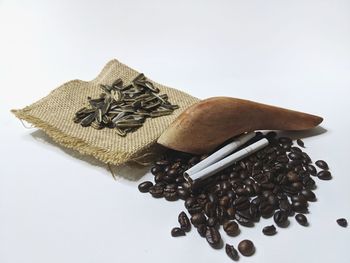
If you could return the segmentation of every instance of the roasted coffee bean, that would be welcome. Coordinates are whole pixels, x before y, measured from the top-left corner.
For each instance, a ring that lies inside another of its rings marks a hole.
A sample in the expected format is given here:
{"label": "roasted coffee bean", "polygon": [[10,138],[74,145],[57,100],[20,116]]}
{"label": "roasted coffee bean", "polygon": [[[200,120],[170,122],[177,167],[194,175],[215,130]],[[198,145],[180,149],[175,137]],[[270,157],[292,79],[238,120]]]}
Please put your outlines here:
{"label": "roasted coffee bean", "polygon": [[188,190],[183,188],[178,188],[177,191],[178,197],[183,200],[185,200],[189,197],[189,193],[190,194]]}
{"label": "roasted coffee bean", "polygon": [[250,203],[248,198],[243,196],[242,196],[240,197],[239,197],[233,201],[233,206],[238,210],[244,210],[248,208],[249,208]]}
{"label": "roasted coffee bean", "polygon": [[311,159],[308,154],[307,155],[304,151],[302,154],[302,160],[303,158],[302,162],[305,164],[307,164],[311,163],[312,160]]}
{"label": "roasted coffee bean", "polygon": [[271,214],[272,214],[274,210],[273,206],[266,201],[264,201],[260,203],[259,208],[260,213],[262,217],[266,217],[264,218],[271,216]]}
{"label": "roasted coffee bean", "polygon": [[231,236],[235,236],[239,234],[239,228],[238,224],[234,221],[227,221],[223,224],[223,228],[224,230],[227,234],[227,235]]}
{"label": "roasted coffee bean", "polygon": [[220,244],[221,240],[221,236],[219,232],[216,228],[212,227],[208,227],[206,231],[206,232],[205,236],[208,243],[214,248],[218,248]]}
{"label": "roasted coffee bean", "polygon": [[163,167],[168,165],[169,163],[169,161],[167,160],[159,160],[155,162],[155,165]]}
{"label": "roasted coffee bean", "polygon": [[301,225],[306,226],[308,225],[308,221],[305,215],[298,213],[300,214],[296,214],[295,217],[296,221]]}
{"label": "roasted coffee bean", "polygon": [[301,202],[305,203],[307,202],[307,198],[303,195],[295,195],[291,197],[292,202]]}
{"label": "roasted coffee bean", "polygon": [[292,160],[300,160],[302,159],[302,155],[296,152],[292,152],[288,154],[288,157]]}
{"label": "roasted coffee bean", "polygon": [[252,241],[248,240],[242,240],[238,245],[238,249],[241,254],[245,256],[249,256],[253,255],[255,251],[255,247]]}
{"label": "roasted coffee bean", "polygon": [[202,208],[199,204],[196,204],[191,207],[187,209],[190,214],[192,215],[196,214],[201,213],[203,209]]}
{"label": "roasted coffee bean", "polygon": [[310,164],[309,164],[305,166],[306,170],[307,171],[308,171],[310,175],[316,176],[317,172],[316,168],[312,165]]}
{"label": "roasted coffee bean", "polygon": [[305,188],[310,190],[315,188],[315,181],[310,177],[308,176],[304,178],[303,177],[302,182]]}
{"label": "roasted coffee bean", "polygon": [[161,167],[159,166],[155,166],[151,168],[151,173],[154,175],[156,175],[162,172],[163,172]]}
{"label": "roasted coffee bean", "polygon": [[153,183],[149,181],[147,181],[140,183],[138,186],[138,190],[143,193],[149,192],[149,190],[153,185]]}
{"label": "roasted coffee bean", "polygon": [[197,205],[197,202],[195,198],[191,197],[190,196],[187,200],[186,198],[185,205],[185,206],[187,209],[195,205],[196,203]]}
{"label": "roasted coffee bean", "polygon": [[164,187],[159,185],[155,185],[149,188],[149,190],[150,194],[155,198],[159,198],[163,197],[163,195]]}
{"label": "roasted coffee bean", "polygon": [[303,189],[301,192],[301,194],[305,197],[307,201],[314,201],[316,200],[316,196],[311,190],[307,189]]}
{"label": "roasted coffee bean", "polygon": [[182,229],[178,227],[176,227],[171,230],[171,235],[174,237],[183,236],[185,235],[185,231]]}
{"label": "roasted coffee bean", "polygon": [[279,203],[279,207],[281,211],[285,211],[288,215],[290,215],[292,211],[292,207],[288,200],[289,199],[282,199],[284,200],[280,200]]}
{"label": "roasted coffee bean", "polygon": [[201,235],[199,236],[204,237],[206,236],[207,226],[204,224],[197,226],[197,232]]}
{"label": "roasted coffee bean", "polygon": [[174,201],[178,200],[177,190],[177,186],[174,184],[170,184],[166,186],[164,190],[163,194],[166,200],[170,201]]}
{"label": "roasted coffee bean", "polygon": [[179,215],[178,217],[178,221],[180,225],[180,228],[187,232],[190,231],[191,227],[191,224],[189,219],[185,212],[182,211]]}
{"label": "roasted coffee bean", "polygon": [[225,247],[226,254],[233,260],[237,261],[239,258],[238,252],[232,245],[226,244]]}
{"label": "roasted coffee bean", "polygon": [[304,143],[301,139],[297,139],[297,143],[299,146],[304,148],[305,146],[304,147]]}
{"label": "roasted coffee bean", "polygon": [[294,182],[298,182],[300,180],[298,174],[293,171],[291,171],[287,173],[286,177],[288,180],[288,181],[293,183]]}
{"label": "roasted coffee bean", "polygon": [[262,231],[265,235],[271,236],[276,234],[276,227],[273,225],[269,225],[271,226],[265,226]]}
{"label": "roasted coffee bean", "polygon": [[210,227],[215,227],[218,223],[217,219],[214,217],[209,217],[207,221],[207,225]]}
{"label": "roasted coffee bean", "polygon": [[231,201],[229,197],[227,196],[225,196],[221,198],[219,202],[219,205],[225,208],[227,208],[229,206]]}
{"label": "roasted coffee bean", "polygon": [[278,210],[280,211],[275,212],[274,216],[274,220],[277,225],[281,227],[286,226],[288,219],[288,214],[284,211]]}
{"label": "roasted coffee bean", "polygon": [[242,211],[237,211],[235,214],[235,220],[241,225],[249,227],[252,227],[254,224],[250,218],[249,212],[242,213]]}
{"label": "roasted coffee bean", "polygon": [[285,143],[289,144],[292,144],[292,140],[290,138],[286,137],[280,137],[278,140],[278,142],[282,144],[287,144]]}
{"label": "roasted coffee bean", "polygon": [[196,213],[191,216],[191,223],[196,226],[197,225],[206,224],[206,218],[204,214],[202,213]]}
{"label": "roasted coffee bean", "polygon": [[296,147],[291,147],[291,152],[292,152],[300,154],[302,153],[302,150],[300,148]]}
{"label": "roasted coffee bean", "polygon": [[226,213],[228,217],[228,219],[232,220],[233,219],[234,219],[235,212],[236,212],[235,208],[231,207],[227,209],[226,212]]}
{"label": "roasted coffee bean", "polygon": [[315,162],[316,166],[317,166],[322,169],[324,170],[328,170],[329,169],[328,165],[325,161],[321,160],[319,160]]}
{"label": "roasted coffee bean", "polygon": [[217,206],[212,202],[207,202],[204,207],[204,211],[207,216],[210,217],[214,216],[216,213],[216,208]]}
{"label": "roasted coffee bean", "polygon": [[317,177],[322,180],[328,180],[332,179],[332,177],[331,173],[327,170],[323,170],[319,172],[318,171]]}
{"label": "roasted coffee bean", "polygon": [[252,221],[257,222],[260,220],[260,214],[259,207],[256,205],[252,203],[250,205],[249,211],[250,217]]}
{"label": "roasted coffee bean", "polygon": [[301,202],[292,202],[292,207],[294,211],[299,213],[303,213],[307,212],[307,203]]}
{"label": "roasted coffee bean", "polygon": [[337,225],[339,225],[343,227],[347,227],[348,223],[346,219],[344,218],[340,218],[335,221],[339,224]]}

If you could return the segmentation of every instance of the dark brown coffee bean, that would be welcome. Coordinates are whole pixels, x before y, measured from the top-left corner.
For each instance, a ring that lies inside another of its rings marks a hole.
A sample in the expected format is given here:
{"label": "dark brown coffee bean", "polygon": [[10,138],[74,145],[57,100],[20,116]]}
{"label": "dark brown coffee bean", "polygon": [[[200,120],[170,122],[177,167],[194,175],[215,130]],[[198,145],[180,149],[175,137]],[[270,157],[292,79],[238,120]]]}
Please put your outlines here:
{"label": "dark brown coffee bean", "polygon": [[238,249],[241,254],[245,256],[249,256],[253,255],[255,251],[255,247],[252,241],[248,240],[242,240],[238,245]]}
{"label": "dark brown coffee bean", "polygon": [[161,167],[159,166],[155,166],[151,168],[151,173],[154,175],[156,175],[162,172],[163,172]]}
{"label": "dark brown coffee bean", "polygon": [[174,201],[178,200],[177,190],[177,186],[174,184],[171,184],[167,185],[164,189],[164,190],[163,194],[166,200],[170,201]]}
{"label": "dark brown coffee bean", "polygon": [[138,186],[138,190],[143,193],[149,192],[149,190],[153,185],[153,183],[149,181],[147,181],[140,183]]}
{"label": "dark brown coffee bean", "polygon": [[292,152],[288,154],[288,157],[292,160],[301,160],[302,158],[301,154],[294,152]]}
{"label": "dark brown coffee bean", "polygon": [[343,227],[347,227],[348,223],[346,219],[344,218],[340,218],[335,221],[339,224],[337,225],[339,225]]}
{"label": "dark brown coffee bean", "polygon": [[206,232],[205,236],[208,243],[214,248],[218,248],[220,244],[221,240],[221,236],[219,232],[216,228],[212,227],[208,227],[206,231]]}
{"label": "dark brown coffee bean", "polygon": [[224,230],[227,234],[227,235],[231,236],[235,236],[239,234],[239,228],[238,224],[234,221],[227,221],[223,224],[223,228]]}
{"label": "dark brown coffee bean", "polygon": [[250,203],[248,198],[244,196],[240,196],[242,197],[239,197],[233,201],[233,206],[238,210],[244,210],[248,208],[249,208]]}
{"label": "dark brown coffee bean", "polygon": [[192,215],[196,214],[201,213],[203,209],[202,208],[199,204],[196,204],[191,207],[187,209],[190,214]]}
{"label": "dark brown coffee bean", "polygon": [[316,196],[312,191],[307,189],[303,189],[301,192],[301,194],[305,197],[307,201],[314,201],[316,200]]}
{"label": "dark brown coffee bean", "polygon": [[204,211],[207,216],[210,217],[214,216],[216,212],[216,207],[217,207],[214,203],[210,202],[207,202],[204,207]]}
{"label": "dark brown coffee bean", "polygon": [[255,224],[250,220],[250,217],[249,212],[242,213],[242,211],[236,211],[235,216],[235,220],[241,225],[249,227],[251,227]]}
{"label": "dark brown coffee bean", "polygon": [[190,197],[188,198],[187,198],[185,202],[185,206],[187,209],[195,205],[196,203],[197,205],[197,202],[195,198],[191,197]]}
{"label": "dark brown coffee bean", "polygon": [[261,216],[266,218],[267,217],[271,216],[272,212],[273,214],[274,209],[272,205],[265,201],[264,201],[260,203],[259,208],[259,209]]}
{"label": "dark brown coffee bean", "polygon": [[328,180],[332,179],[332,177],[331,173],[327,170],[323,170],[319,172],[318,171],[317,177],[322,180]]}
{"label": "dark brown coffee bean", "polygon": [[225,247],[226,254],[233,260],[237,261],[239,258],[238,252],[232,245],[226,244]]}
{"label": "dark brown coffee bean", "polygon": [[185,212],[182,211],[179,215],[178,217],[178,221],[180,225],[180,228],[187,232],[190,231],[191,227],[190,221],[188,217]]}
{"label": "dark brown coffee bean", "polygon": [[289,182],[297,182],[299,181],[299,177],[298,174],[292,171],[291,171],[289,172],[288,172],[286,176]]}
{"label": "dark brown coffee bean", "polygon": [[287,144],[285,143],[289,144],[292,144],[292,140],[290,138],[286,137],[280,137],[278,140],[278,142],[282,144]]}
{"label": "dark brown coffee bean", "polygon": [[276,234],[276,227],[273,225],[269,225],[271,226],[265,226],[262,231],[265,235],[271,236]]}
{"label": "dark brown coffee bean", "polygon": [[281,227],[282,225],[282,227],[286,226],[288,219],[288,214],[284,211],[280,211],[282,210],[278,211],[274,214],[274,220],[277,225]]}
{"label": "dark brown coffee bean", "polygon": [[291,197],[292,202],[301,202],[306,203],[307,201],[306,197],[303,195],[295,195]]}
{"label": "dark brown coffee bean", "polygon": [[226,212],[227,215],[229,220],[235,219],[234,218],[235,212],[236,212],[235,208],[231,207],[227,209]]}
{"label": "dark brown coffee bean", "polygon": [[304,151],[301,155],[302,155],[302,159],[304,160],[302,160],[303,164],[307,164],[311,163],[311,159],[308,154],[307,155]]}
{"label": "dark brown coffee bean", "polygon": [[310,173],[310,175],[316,176],[317,172],[316,168],[312,165],[310,164],[309,164],[305,166],[306,170],[306,171]]}
{"label": "dark brown coffee bean", "polygon": [[185,200],[189,197],[189,193],[190,194],[188,190],[183,188],[178,188],[177,191],[178,197],[183,200]]}
{"label": "dark brown coffee bean", "polygon": [[305,215],[301,214],[296,214],[295,217],[296,221],[301,225],[306,226],[308,225],[308,221]]}
{"label": "dark brown coffee bean", "polygon": [[304,147],[304,143],[301,139],[297,139],[297,143],[299,146],[304,148],[305,146]]}
{"label": "dark brown coffee bean", "polygon": [[219,205],[225,208],[227,208],[229,206],[231,201],[229,197],[227,196],[225,196],[221,198],[219,202]]}
{"label": "dark brown coffee bean", "polygon": [[185,235],[185,231],[182,229],[178,227],[176,227],[171,230],[171,235],[174,237],[183,236]]}
{"label": "dark brown coffee bean", "polygon": [[203,225],[196,226],[197,230],[197,231],[201,237],[205,237],[206,232],[207,228],[207,226],[203,224]]}
{"label": "dark brown coffee bean", "polygon": [[158,160],[160,161],[156,161],[155,163],[158,167],[159,166],[163,167],[168,165],[169,163],[169,161],[167,160]]}
{"label": "dark brown coffee bean", "polygon": [[217,219],[214,217],[209,217],[207,221],[207,225],[210,227],[215,227],[218,223]]}
{"label": "dark brown coffee bean", "polygon": [[292,205],[292,207],[294,211],[299,213],[303,213],[307,212],[307,204],[303,202],[293,202]]}
{"label": "dark brown coffee bean", "polygon": [[325,161],[321,160],[319,160],[315,162],[316,166],[317,166],[322,169],[324,170],[328,170],[329,169],[328,165]]}
{"label": "dark brown coffee bean", "polygon": [[288,200],[289,199],[284,199],[279,201],[279,206],[280,210],[284,211],[289,215],[290,215],[292,211],[292,207]]}
{"label": "dark brown coffee bean", "polygon": [[206,224],[206,218],[204,214],[202,213],[195,213],[197,214],[193,214],[191,218],[191,223],[196,226],[197,225]]}
{"label": "dark brown coffee bean", "polygon": [[157,185],[153,185],[155,186],[150,187],[149,191],[151,195],[155,198],[159,198],[163,197],[163,193],[164,189],[163,186]]}

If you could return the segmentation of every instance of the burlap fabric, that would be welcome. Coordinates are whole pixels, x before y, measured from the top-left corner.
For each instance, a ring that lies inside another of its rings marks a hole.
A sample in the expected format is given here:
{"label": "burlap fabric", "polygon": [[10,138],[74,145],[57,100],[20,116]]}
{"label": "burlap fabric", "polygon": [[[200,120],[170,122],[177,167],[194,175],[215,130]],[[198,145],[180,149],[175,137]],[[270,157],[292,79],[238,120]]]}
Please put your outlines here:
{"label": "burlap fabric", "polygon": [[99,85],[104,84],[110,85],[116,78],[121,78],[124,83],[128,83],[140,73],[116,60],[111,60],[103,69],[96,79],[90,81],[74,80],[66,83],[52,91],[49,95],[31,105],[19,110],[11,110],[17,117],[30,123],[46,132],[56,142],[68,148],[76,150],[82,154],[91,155],[105,163],[119,165],[131,160],[136,160],[153,150],[157,139],[168,126],[181,112],[194,103],[200,100],[178,90],[159,84],[151,80],[154,85],[159,89],[161,94],[165,93],[169,95],[169,101],[173,104],[181,106],[170,115],[154,118],[147,119],[143,126],[133,133],[129,133],[126,137],[122,137],[118,136],[115,130],[106,128],[102,130],[97,130],[90,127],[84,127],[73,122],[72,119],[77,111],[83,107],[88,105],[87,97],[97,98],[102,91]]}

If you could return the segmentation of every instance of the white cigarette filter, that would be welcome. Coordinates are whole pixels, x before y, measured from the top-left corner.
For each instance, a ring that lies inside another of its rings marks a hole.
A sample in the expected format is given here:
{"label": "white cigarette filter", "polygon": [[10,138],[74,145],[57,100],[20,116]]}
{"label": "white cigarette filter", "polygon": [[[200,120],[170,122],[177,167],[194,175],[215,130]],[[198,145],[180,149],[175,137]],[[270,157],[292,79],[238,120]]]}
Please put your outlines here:
{"label": "white cigarette filter", "polygon": [[185,175],[185,177],[188,181],[193,182],[202,180],[209,177],[226,168],[236,162],[257,151],[267,146],[269,143],[268,139],[264,138],[252,144],[241,150],[236,152],[217,162],[191,175],[190,177]]}
{"label": "white cigarette filter", "polygon": [[184,172],[185,176],[187,177],[191,177],[196,173],[200,171],[214,163],[222,159],[234,151],[254,137],[256,135],[255,132],[251,132],[246,134],[241,135],[234,139],[234,140],[218,150],[203,160]]}

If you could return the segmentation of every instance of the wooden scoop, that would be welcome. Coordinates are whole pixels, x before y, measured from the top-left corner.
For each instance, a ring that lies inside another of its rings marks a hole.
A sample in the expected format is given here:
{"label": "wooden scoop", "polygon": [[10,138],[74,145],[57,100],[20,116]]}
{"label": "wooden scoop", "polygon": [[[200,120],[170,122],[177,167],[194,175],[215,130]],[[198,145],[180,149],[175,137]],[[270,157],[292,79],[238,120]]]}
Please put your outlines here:
{"label": "wooden scoop", "polygon": [[176,150],[196,154],[201,154],[210,152],[228,139],[240,134],[257,130],[303,130],[310,129],[320,124],[324,119],[318,116],[259,103],[251,101],[227,97],[213,97],[201,101],[193,105],[187,109],[181,114],[175,120],[163,133],[159,138],[157,142],[166,147]]}

